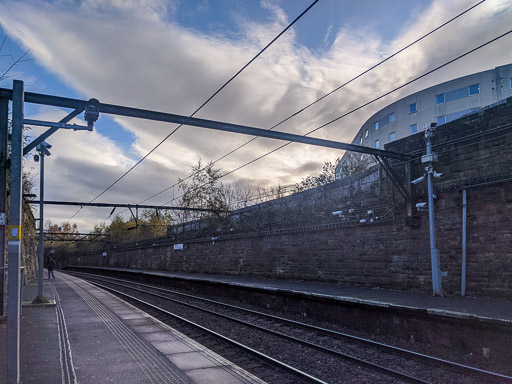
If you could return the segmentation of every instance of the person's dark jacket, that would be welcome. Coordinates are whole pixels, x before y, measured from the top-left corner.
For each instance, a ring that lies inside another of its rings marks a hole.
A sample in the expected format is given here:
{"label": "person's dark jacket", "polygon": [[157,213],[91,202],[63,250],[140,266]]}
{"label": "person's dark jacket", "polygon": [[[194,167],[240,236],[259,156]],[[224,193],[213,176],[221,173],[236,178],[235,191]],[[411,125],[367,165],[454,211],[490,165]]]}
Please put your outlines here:
{"label": "person's dark jacket", "polygon": [[51,259],[47,262],[47,266],[48,270],[54,270],[56,265],[55,261]]}

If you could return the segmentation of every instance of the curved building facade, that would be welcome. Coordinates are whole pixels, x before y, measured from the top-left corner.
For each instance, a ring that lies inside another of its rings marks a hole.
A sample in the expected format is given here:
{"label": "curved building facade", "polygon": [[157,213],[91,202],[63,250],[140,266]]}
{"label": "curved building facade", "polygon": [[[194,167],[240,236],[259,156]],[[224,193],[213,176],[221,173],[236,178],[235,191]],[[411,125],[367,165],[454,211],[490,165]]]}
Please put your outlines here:
{"label": "curved building facade", "polygon": [[[376,113],[364,123],[352,142],[354,144],[383,149],[385,144],[422,131],[433,122],[441,125],[476,111],[481,108],[512,96],[512,64],[503,66],[459,78],[433,86],[405,97],[387,106]],[[337,165],[336,171],[337,177],[341,177],[341,169],[348,161],[352,161],[346,153]]]}

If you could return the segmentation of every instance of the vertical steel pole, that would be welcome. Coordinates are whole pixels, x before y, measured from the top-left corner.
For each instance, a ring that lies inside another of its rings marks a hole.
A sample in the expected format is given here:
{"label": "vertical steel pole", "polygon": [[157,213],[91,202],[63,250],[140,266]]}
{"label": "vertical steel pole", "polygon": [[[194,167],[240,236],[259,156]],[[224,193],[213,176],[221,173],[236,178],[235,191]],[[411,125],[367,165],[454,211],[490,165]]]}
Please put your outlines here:
{"label": "vertical steel pole", "polygon": [[407,200],[407,216],[412,216],[413,212],[412,203],[413,205],[413,195],[411,181],[411,163],[406,161],[405,166],[405,183],[407,191],[409,195],[408,199]]}
{"label": "vertical steel pole", "polygon": [[[7,175],[6,165],[7,155],[8,120],[8,108],[9,100],[6,98],[0,98],[0,268],[5,266],[5,239],[6,209]],[[0,316],[4,316],[5,280],[5,271],[1,268],[0,271]]]}
{"label": "vertical steel pole", "polygon": [[[427,168],[428,198],[429,221],[430,243],[433,290],[433,296],[443,296],[442,289],[442,285],[441,281],[442,277],[440,271],[440,262],[439,251],[436,247],[434,215],[434,199],[432,175],[433,171],[432,161],[429,161]],[[426,139],[426,156],[432,156],[432,145],[431,141],[432,131],[428,130],[425,135]]]}
{"label": "vertical steel pole", "polygon": [[23,130],[24,88],[23,81],[13,81],[12,126],[10,188],[10,210],[8,232],[8,305],[7,322],[8,344],[8,384],[18,384],[20,380],[20,316],[21,302],[20,298],[21,284],[20,268],[21,264],[21,234],[22,212],[22,170]]}
{"label": "vertical steel pole", "polygon": [[461,288],[461,295],[465,297],[466,289],[466,253],[467,235],[466,231],[467,225],[467,190],[463,188],[462,192],[463,202],[462,225],[462,265]]}
{"label": "vertical steel pole", "polygon": [[38,252],[39,256],[38,285],[38,299],[42,302],[49,302],[43,295],[43,277],[44,259],[43,252],[44,242],[43,231],[44,215],[43,211],[44,207],[44,161],[45,155],[43,151],[40,151],[40,201],[39,224],[39,235]]}

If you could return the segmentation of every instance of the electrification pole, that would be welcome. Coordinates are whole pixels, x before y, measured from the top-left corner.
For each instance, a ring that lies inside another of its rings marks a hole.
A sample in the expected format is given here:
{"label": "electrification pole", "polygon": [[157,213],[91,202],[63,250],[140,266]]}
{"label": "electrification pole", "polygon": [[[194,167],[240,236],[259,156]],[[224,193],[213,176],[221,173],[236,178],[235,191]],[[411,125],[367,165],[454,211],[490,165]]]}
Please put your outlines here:
{"label": "electrification pole", "polygon": [[9,384],[18,384],[20,380],[20,322],[21,300],[21,257],[22,189],[23,114],[24,104],[24,85],[22,81],[14,80],[13,85],[12,120],[12,126],[10,188],[10,210],[8,232],[8,307],[7,313],[8,355],[8,371],[7,379]]}
{"label": "electrification pole", "polygon": [[422,156],[422,163],[426,163],[425,171],[427,175],[428,191],[428,201],[429,223],[430,242],[431,264],[432,272],[433,294],[435,296],[443,296],[442,287],[442,276],[440,268],[440,256],[439,251],[436,247],[434,215],[434,199],[433,184],[432,177],[438,175],[434,172],[433,163],[437,161],[437,154],[432,152],[432,144],[431,140],[433,135],[434,123],[425,131],[426,147],[426,155]]}
{"label": "electrification pole", "polygon": [[51,154],[48,150],[52,146],[45,142],[41,142],[36,148],[40,156],[34,158],[36,161],[40,161],[40,195],[39,218],[39,229],[38,258],[38,296],[34,299],[33,303],[48,303],[47,298],[43,294],[43,280],[44,258],[44,235],[43,231],[44,221],[44,162],[45,156],[49,156]]}
{"label": "electrification pole", "polygon": [[0,97],[0,316],[4,316],[5,280],[5,236],[6,214],[7,181],[7,171],[6,167],[7,153],[8,125],[8,109],[9,99]]}

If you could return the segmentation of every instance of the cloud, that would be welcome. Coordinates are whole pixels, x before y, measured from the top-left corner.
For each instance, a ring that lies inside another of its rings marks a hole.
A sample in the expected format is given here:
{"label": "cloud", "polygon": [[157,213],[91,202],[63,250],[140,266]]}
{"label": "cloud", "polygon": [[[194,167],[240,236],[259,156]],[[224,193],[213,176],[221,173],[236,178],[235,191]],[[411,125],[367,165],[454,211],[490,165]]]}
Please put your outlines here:
{"label": "cloud", "polygon": [[[65,0],[51,2],[31,1],[20,2],[5,0],[0,5],[0,23],[6,32],[30,51],[38,63],[77,91],[84,99],[95,97],[103,102],[189,115],[246,63],[289,22],[285,13],[273,2],[263,1],[262,6],[269,14],[266,21],[257,23],[239,15],[240,36],[207,35],[176,23],[177,3],[160,0],[132,1],[85,0],[79,3]],[[473,4],[465,0],[445,1],[437,0],[403,22],[405,27],[393,41],[386,41],[370,26],[343,25],[338,31],[328,29],[326,37],[334,42],[314,53],[301,44],[293,30],[286,34],[198,113],[199,117],[265,128],[272,126]],[[277,128],[282,131],[304,134],[430,69],[506,31],[512,14],[506,0],[488,0],[484,4],[395,58]],[[170,133],[177,125],[117,117],[116,121],[133,134],[134,140],[127,153],[113,141],[94,133],[62,132],[52,138],[55,142],[49,179],[49,195],[63,200],[92,199]],[[250,137],[183,126],[128,176],[103,197],[109,200],[137,202],[185,177],[196,162],[214,160],[247,141]],[[316,132],[313,136],[349,142],[366,119],[379,109],[405,95],[446,80],[512,62],[511,38],[507,37],[487,48]],[[338,151],[293,144],[227,177],[226,182],[251,181],[262,186],[292,184],[311,174],[320,173],[324,161],[332,161],[341,155]],[[218,166],[226,172],[283,144],[274,140],[258,139],[220,162]],[[109,120],[102,116],[96,125],[108,129]],[[167,197],[160,196],[150,202],[157,204],[167,201]],[[54,212],[61,220],[63,208]],[[88,216],[89,224],[95,215],[82,213]]]}

